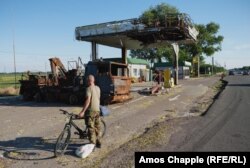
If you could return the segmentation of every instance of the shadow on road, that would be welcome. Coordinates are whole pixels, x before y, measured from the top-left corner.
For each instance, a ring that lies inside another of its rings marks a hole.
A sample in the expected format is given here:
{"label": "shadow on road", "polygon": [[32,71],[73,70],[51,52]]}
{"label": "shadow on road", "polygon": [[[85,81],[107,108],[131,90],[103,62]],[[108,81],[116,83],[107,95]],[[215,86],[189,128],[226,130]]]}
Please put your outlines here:
{"label": "shadow on road", "polygon": [[[41,137],[19,137],[14,140],[2,141],[0,141],[0,152],[3,151],[3,156],[6,158],[14,160],[28,160],[32,161],[43,160],[47,160],[55,158],[54,153],[54,148],[56,141],[56,139],[44,139]],[[82,143],[82,140],[81,140],[77,138],[75,139],[71,139],[72,143],[70,143],[67,149],[64,154],[65,155],[71,156],[75,156],[75,151],[79,146],[87,144],[88,143]]]}
{"label": "shadow on road", "polygon": [[17,160],[46,160],[54,158],[54,154],[53,151],[55,139],[52,139],[47,141],[40,137],[19,137],[14,140],[2,141],[0,141],[0,151],[3,151],[3,156],[6,158]]}

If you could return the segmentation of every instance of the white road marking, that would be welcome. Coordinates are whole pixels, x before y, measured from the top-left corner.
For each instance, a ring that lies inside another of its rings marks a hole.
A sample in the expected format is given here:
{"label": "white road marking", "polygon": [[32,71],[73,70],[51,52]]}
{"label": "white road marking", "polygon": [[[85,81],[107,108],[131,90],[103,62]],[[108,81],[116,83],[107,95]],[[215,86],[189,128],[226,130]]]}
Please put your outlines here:
{"label": "white road marking", "polygon": [[139,97],[139,98],[134,100],[127,103],[125,104],[128,104],[133,103],[146,97],[147,96],[142,96],[144,97]]}
{"label": "white road marking", "polygon": [[175,96],[174,98],[170,98],[169,101],[172,101],[177,100],[180,95]]}
{"label": "white road marking", "polygon": [[188,105],[188,103],[182,102],[181,101],[182,104],[187,105]]}
{"label": "white road marking", "polygon": [[115,106],[117,107],[113,107],[112,110],[116,109],[122,106]]}
{"label": "white road marking", "polygon": [[[146,97],[148,96],[143,96],[141,97],[140,97],[134,100],[127,103],[124,103],[127,105],[133,103]],[[122,106],[116,106],[114,107],[110,108],[113,110],[121,107]]]}

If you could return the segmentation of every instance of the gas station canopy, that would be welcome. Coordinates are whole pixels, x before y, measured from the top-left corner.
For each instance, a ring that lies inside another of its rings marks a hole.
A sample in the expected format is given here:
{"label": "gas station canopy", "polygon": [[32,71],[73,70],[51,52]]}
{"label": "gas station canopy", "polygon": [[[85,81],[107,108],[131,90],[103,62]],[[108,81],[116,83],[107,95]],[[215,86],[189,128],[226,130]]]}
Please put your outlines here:
{"label": "gas station canopy", "polygon": [[198,33],[191,21],[188,15],[181,13],[177,14],[170,14],[166,15],[164,20],[160,21],[156,21],[150,24],[144,23],[139,19],[132,19],[116,21],[98,24],[76,27],[75,31],[75,35],[76,39],[80,41],[95,42],[95,43],[118,48],[135,49],[147,48],[151,48],[167,44],[168,43],[192,43],[196,41]]}

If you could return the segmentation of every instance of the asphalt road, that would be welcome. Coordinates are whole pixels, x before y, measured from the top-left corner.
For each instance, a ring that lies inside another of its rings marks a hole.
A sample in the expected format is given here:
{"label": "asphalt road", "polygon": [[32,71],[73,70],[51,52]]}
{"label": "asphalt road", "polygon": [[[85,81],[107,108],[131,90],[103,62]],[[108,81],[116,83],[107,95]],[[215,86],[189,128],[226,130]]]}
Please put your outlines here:
{"label": "asphalt road", "polygon": [[[60,113],[58,109],[62,108],[77,113],[81,110],[81,106],[70,106],[60,103],[45,103],[25,102],[18,100],[0,100],[0,168],[1,166],[1,161],[9,167],[33,167],[41,168],[46,167],[78,167],[84,163],[84,167],[91,167],[93,160],[101,161],[111,150],[118,149],[123,144],[128,142],[146,131],[157,122],[169,118],[173,118],[189,116],[189,108],[202,96],[207,92],[209,87],[213,86],[218,81],[218,77],[205,78],[185,80],[181,81],[179,86],[169,90],[170,93],[156,96],[150,96],[138,94],[135,98],[127,102],[110,105],[111,115],[104,118],[106,122],[108,130],[103,140],[103,147],[92,153],[88,158],[83,161],[75,156],[74,152],[77,147],[89,141],[80,140],[77,136],[72,135],[72,141],[63,157],[54,158],[53,150],[56,139],[64,127],[65,121],[65,116]],[[113,167],[109,165],[108,167]]]}
{"label": "asphalt road", "polygon": [[204,116],[197,117],[193,118],[187,118],[181,119],[177,122],[180,127],[171,137],[170,142],[161,150],[166,151],[250,151],[250,76],[229,76],[224,79],[228,81],[228,85]]}

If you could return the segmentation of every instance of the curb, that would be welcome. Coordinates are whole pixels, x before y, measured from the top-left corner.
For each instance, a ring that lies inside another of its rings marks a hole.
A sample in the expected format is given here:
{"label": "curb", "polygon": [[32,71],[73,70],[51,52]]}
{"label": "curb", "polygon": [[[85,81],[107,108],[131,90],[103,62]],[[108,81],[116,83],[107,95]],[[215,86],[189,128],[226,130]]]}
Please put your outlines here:
{"label": "curb", "polygon": [[213,99],[212,103],[208,106],[206,110],[199,115],[201,116],[205,116],[206,115],[208,111],[214,103],[217,98],[218,100],[218,98],[220,95],[225,89],[228,83],[229,82],[225,80],[221,80],[222,84],[222,86],[221,86],[219,91],[216,93],[212,99]]}

